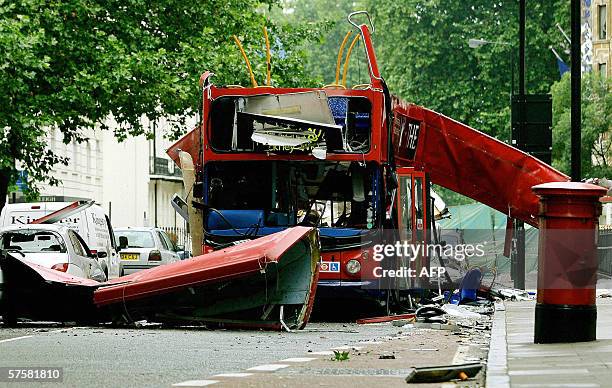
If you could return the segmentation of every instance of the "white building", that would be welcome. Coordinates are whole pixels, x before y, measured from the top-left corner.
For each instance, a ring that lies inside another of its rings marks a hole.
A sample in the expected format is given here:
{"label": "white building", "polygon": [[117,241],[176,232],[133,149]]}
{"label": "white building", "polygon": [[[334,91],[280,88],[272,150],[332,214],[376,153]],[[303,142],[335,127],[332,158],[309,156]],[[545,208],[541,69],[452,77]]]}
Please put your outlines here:
{"label": "white building", "polygon": [[[81,143],[72,142],[67,145],[63,143],[63,136],[59,130],[50,131],[47,137],[48,146],[59,155],[70,158],[67,166],[59,164],[55,166],[52,175],[61,181],[60,186],[40,185],[41,200],[71,201],[81,199],[93,199],[105,209],[114,227],[133,226],[157,226],[178,234],[185,230],[186,225],[170,205],[170,198],[176,193],[182,196],[184,191],[181,172],[167,156],[164,151],[173,143],[165,138],[167,124],[165,120],[159,120],[154,125],[145,119],[144,126],[155,132],[155,140],[149,140],[143,135],[136,137],[129,137],[121,143],[117,141],[112,131],[92,130],[83,133],[87,140]],[[110,128],[117,125],[110,122]],[[192,122],[187,128],[194,127]]]}

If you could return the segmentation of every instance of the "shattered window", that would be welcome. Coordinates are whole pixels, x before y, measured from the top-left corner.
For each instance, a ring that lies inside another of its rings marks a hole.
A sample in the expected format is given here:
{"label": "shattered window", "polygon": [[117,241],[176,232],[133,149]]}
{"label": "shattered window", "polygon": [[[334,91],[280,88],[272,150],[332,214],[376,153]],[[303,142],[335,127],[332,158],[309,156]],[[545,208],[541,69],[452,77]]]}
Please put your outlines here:
{"label": "shattered window", "polygon": [[28,253],[51,252],[59,252],[64,253],[67,251],[62,237],[55,233],[50,231],[30,230],[21,230],[17,231],[7,232],[2,235],[2,249],[7,250],[7,249],[18,250]]}
{"label": "shattered window", "polygon": [[307,92],[276,95],[244,96],[227,96],[218,98],[212,103],[210,116],[211,123],[208,136],[212,149],[221,152],[252,152],[282,154],[311,154],[323,160],[327,152],[340,153],[367,153],[370,148],[371,126],[371,103],[366,97],[329,97],[322,91]]}
{"label": "shattered window", "polygon": [[[260,226],[285,226],[304,225],[326,227],[368,228],[374,223],[372,200],[372,175],[375,167],[353,162],[299,162],[277,161],[250,161],[248,162],[212,162],[207,165],[207,195],[205,199],[210,206],[219,210],[243,210],[247,211],[230,219],[234,228],[249,227],[256,223]],[[227,221],[214,222],[217,226],[228,229]],[[212,218],[219,218],[213,214]]]}

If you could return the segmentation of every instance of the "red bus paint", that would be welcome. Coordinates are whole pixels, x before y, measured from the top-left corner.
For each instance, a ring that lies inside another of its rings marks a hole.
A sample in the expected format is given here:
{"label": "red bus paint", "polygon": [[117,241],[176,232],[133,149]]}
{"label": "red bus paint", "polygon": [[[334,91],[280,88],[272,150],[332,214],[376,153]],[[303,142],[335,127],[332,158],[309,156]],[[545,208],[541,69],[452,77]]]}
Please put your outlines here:
{"label": "red bus paint", "polygon": [[[372,168],[371,195],[365,193],[376,212],[373,223],[361,227],[364,233],[375,232],[379,241],[385,241],[385,229],[399,229],[409,227],[411,231],[422,232],[409,235],[412,242],[427,242],[430,237],[431,211],[428,196],[429,184],[437,184],[479,201],[515,218],[537,226],[537,197],[529,190],[534,185],[547,182],[570,180],[567,176],[521,151],[454,120],[424,107],[406,103],[391,97],[380,74],[368,26],[354,24],[358,29],[364,44],[371,83],[364,89],[320,88],[283,88],[263,87],[253,88],[217,87],[211,84],[211,73],[204,73],[201,79],[203,98],[203,115],[201,124],[168,149],[168,155],[178,164],[178,151],[183,150],[191,154],[200,174],[202,195],[205,203],[213,189],[209,167],[242,162],[245,169],[258,168],[265,163],[292,163],[297,166],[320,162],[313,155],[276,152],[220,152],[213,147],[211,139],[220,128],[214,128],[211,118],[218,108],[217,100],[228,97],[281,96],[296,93],[321,91],[330,99],[339,97],[367,99],[370,104],[370,147],[364,153],[328,152],[323,162],[366,165]],[[327,234],[334,234],[335,225],[321,228],[323,270],[319,276],[319,285],[338,294],[350,287],[357,289],[374,278],[372,271],[375,265],[371,258],[373,242],[347,246],[326,244]],[[414,186],[416,178],[423,186],[420,195],[410,195],[409,202],[403,204],[393,181],[408,179]],[[347,272],[348,260],[358,260],[362,266],[358,274]],[[402,211],[412,214],[412,225],[401,225]],[[423,257],[414,264],[422,268],[429,265],[427,257]],[[204,252],[214,248],[204,240]],[[260,170],[261,180],[267,179],[268,172]]]}

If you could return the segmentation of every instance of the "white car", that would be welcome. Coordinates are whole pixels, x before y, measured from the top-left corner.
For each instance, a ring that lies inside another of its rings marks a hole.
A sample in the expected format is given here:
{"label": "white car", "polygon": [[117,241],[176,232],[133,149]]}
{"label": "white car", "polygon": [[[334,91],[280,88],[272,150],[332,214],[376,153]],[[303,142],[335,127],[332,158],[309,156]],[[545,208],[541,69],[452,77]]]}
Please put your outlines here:
{"label": "white car", "polygon": [[[92,279],[101,282],[107,280],[105,275],[95,256],[91,252],[82,238],[74,231],[64,226],[41,224],[32,224],[28,225],[17,225],[0,228],[0,248],[3,252],[7,252],[39,265],[75,276]],[[1,269],[0,271],[0,299],[3,280]]]}
{"label": "white car", "polygon": [[[117,252],[115,239],[110,225],[110,221],[103,208],[90,201],[78,201],[86,203],[81,210],[62,218],[52,224],[65,226],[77,232],[94,254],[96,254],[100,265],[108,278],[115,278],[119,276],[119,256]],[[77,203],[68,202],[39,202],[35,203],[20,203],[6,204],[0,213],[0,226],[5,227],[13,225],[26,225],[35,220],[59,211]]]}
{"label": "white car", "polygon": [[152,227],[144,227],[134,228],[130,227],[128,228],[115,228],[115,235],[119,242],[120,252],[120,273],[122,276],[136,272],[140,270],[152,268],[164,264],[175,262],[180,260],[180,256],[177,252],[177,248],[166,233],[160,229]]}

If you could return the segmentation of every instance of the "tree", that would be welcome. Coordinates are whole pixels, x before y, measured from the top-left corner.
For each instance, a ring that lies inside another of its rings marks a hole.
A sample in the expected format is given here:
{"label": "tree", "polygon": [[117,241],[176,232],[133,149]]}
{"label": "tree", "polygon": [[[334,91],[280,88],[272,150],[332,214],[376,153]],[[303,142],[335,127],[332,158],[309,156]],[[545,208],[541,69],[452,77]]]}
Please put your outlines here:
{"label": "tree", "polygon": [[[349,11],[367,9],[372,16],[376,29],[373,39],[381,73],[387,82],[391,91],[404,99],[433,109],[504,141],[510,140],[510,97],[512,73],[515,72],[515,92],[518,84],[518,0],[481,0],[467,1],[445,0],[367,0],[356,2],[345,0],[332,2],[328,0],[284,0],[284,7],[291,9],[294,20],[308,20],[319,23],[334,22],[322,41],[309,47],[307,69],[327,83],[332,81],[338,47],[349,26],[345,18]],[[564,48],[565,42],[555,23],[569,31],[569,3],[563,0],[553,0],[544,2],[528,2],[526,34],[527,93],[547,93],[554,82],[559,79],[556,60],[549,47]],[[470,37],[511,44],[487,45],[474,50],[468,47]],[[465,198],[453,197],[450,192],[444,192],[450,204],[465,202]],[[356,57],[351,62],[351,73],[358,73],[356,63],[364,59]],[[515,65],[512,70],[513,56]]]}
{"label": "tree", "polygon": [[[600,77],[597,73],[585,73],[582,78],[581,159],[582,174],[583,178],[612,177],[612,96],[610,92],[612,88],[612,80]],[[570,161],[571,151],[570,135],[571,127],[571,103],[570,74],[566,73],[563,78],[552,86],[551,91],[553,98],[553,166],[569,175],[571,168]]]}
{"label": "tree", "polygon": [[275,85],[296,86],[310,81],[303,68],[303,41],[318,39],[318,29],[307,25],[290,25],[269,20],[269,14],[276,4],[275,0],[209,1],[160,0],[64,0],[60,1],[28,0],[11,1],[0,0],[0,91],[0,131],[0,208],[4,206],[8,185],[16,179],[18,163],[26,172],[31,183],[43,181],[58,182],[48,176],[54,164],[67,162],[49,151],[43,141],[45,133],[49,128],[59,128],[64,136],[64,142],[83,141],[82,130],[99,126],[106,130],[104,120],[111,115],[121,126],[114,131],[121,138],[146,132],[141,123],[142,115],[154,120],[161,116],[176,118],[171,124],[177,133],[184,132],[184,119],[198,108],[198,78],[204,70],[214,70],[216,84],[248,84],[248,76],[240,54],[231,38],[233,34],[239,35],[248,53],[258,79],[263,82],[266,67],[262,29],[264,25],[268,28],[273,52],[273,79]]}
{"label": "tree", "polygon": [[[305,49],[307,53],[307,60],[305,64],[306,71],[318,81],[319,85],[335,83],[335,73],[338,51],[345,36],[348,31],[354,31],[345,45],[340,72],[339,81],[341,81],[344,67],[344,59],[350,45],[356,34],[354,27],[347,22],[347,17],[351,12],[365,9],[365,1],[333,0],[282,0],[284,15],[290,23],[309,23],[317,26],[323,30],[319,40],[310,43]],[[359,40],[352,52],[349,70],[347,74],[347,85],[351,85],[368,82],[367,64],[363,47]],[[365,21],[361,17],[360,22]]]}
{"label": "tree", "polygon": [[[504,142],[510,139],[510,96],[512,73],[518,70],[512,68],[512,55],[518,61],[518,2],[514,0],[480,0],[465,2],[446,0],[409,0],[401,2],[390,0],[371,1],[371,8],[378,28],[377,44],[382,71],[388,82],[391,90],[406,99],[433,109],[498,138]],[[552,83],[559,78],[555,59],[548,47],[563,45],[563,37],[554,24],[570,11],[566,1],[555,0],[543,2],[530,2],[527,10],[526,43],[526,93],[547,93]],[[510,44],[493,44],[474,49],[468,46],[469,38],[477,38]]]}

